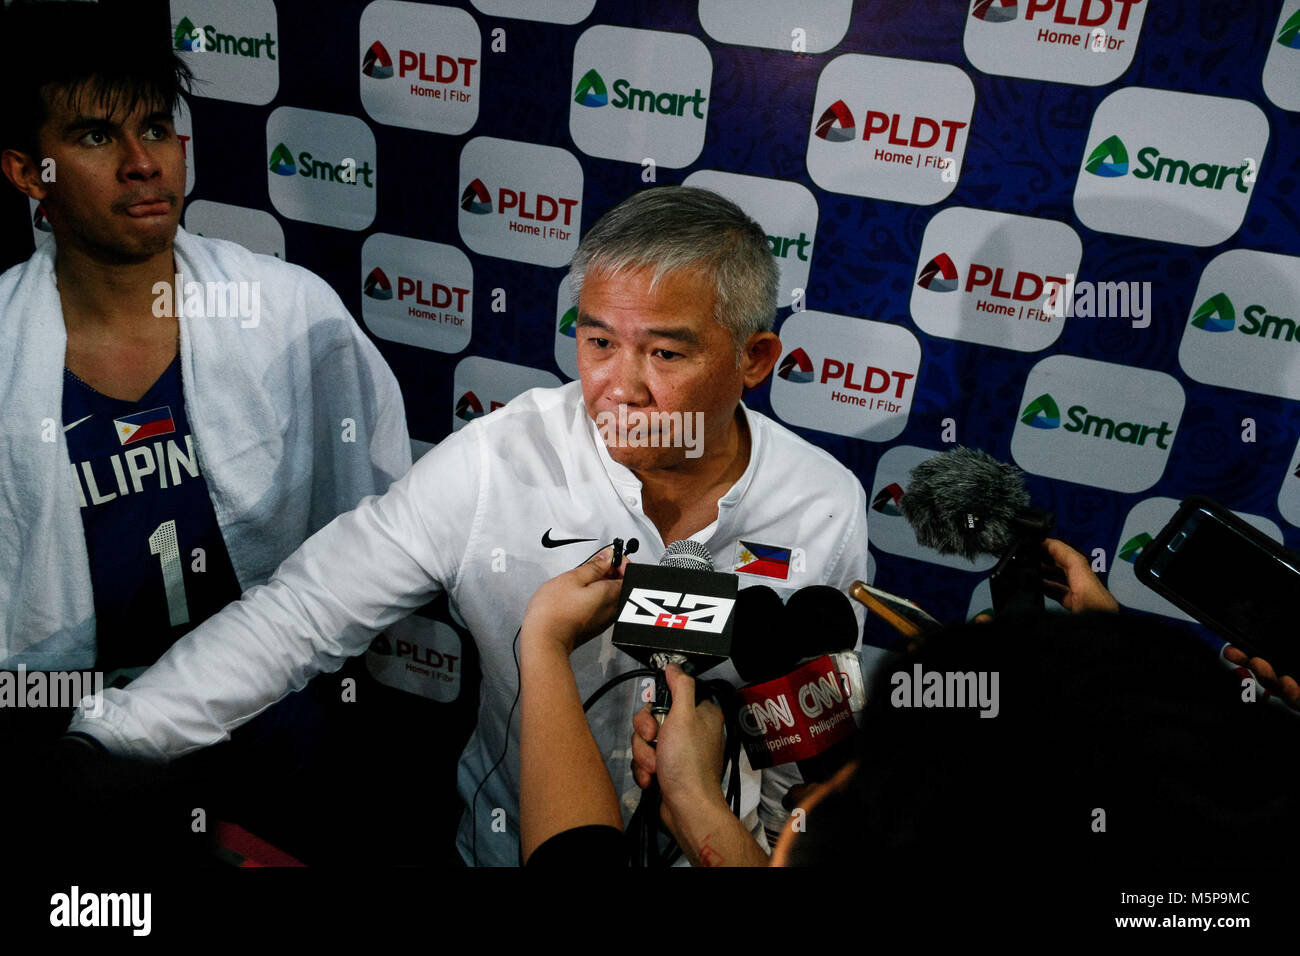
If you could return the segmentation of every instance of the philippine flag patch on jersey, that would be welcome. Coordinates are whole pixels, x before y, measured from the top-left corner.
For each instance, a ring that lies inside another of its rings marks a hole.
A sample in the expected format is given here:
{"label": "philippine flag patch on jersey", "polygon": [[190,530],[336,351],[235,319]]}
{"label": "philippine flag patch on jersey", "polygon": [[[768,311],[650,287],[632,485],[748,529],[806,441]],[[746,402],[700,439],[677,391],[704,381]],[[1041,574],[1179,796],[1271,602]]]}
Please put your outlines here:
{"label": "philippine flag patch on jersey", "polygon": [[157,408],[114,419],[114,425],[121,445],[125,446],[137,443],[157,436],[176,432],[170,406],[162,406]]}
{"label": "philippine flag patch on jersey", "polygon": [[788,579],[791,554],[791,549],[783,547],[739,540],[737,560],[733,568],[733,572],[764,576],[784,580]]}

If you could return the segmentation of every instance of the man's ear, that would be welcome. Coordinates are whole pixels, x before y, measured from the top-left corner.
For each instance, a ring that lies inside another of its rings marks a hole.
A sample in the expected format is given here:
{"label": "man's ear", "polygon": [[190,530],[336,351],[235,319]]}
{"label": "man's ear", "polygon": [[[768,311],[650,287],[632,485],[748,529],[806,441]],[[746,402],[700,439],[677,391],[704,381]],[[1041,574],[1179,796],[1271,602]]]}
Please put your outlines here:
{"label": "man's ear", "polygon": [[23,194],[39,202],[43,200],[48,193],[48,184],[42,179],[40,163],[26,153],[15,149],[5,149],[0,155],[0,166],[6,178]]}
{"label": "man's ear", "polygon": [[780,340],[774,332],[764,331],[752,334],[744,346],[740,365],[743,375],[745,390],[755,389],[770,375],[780,356],[782,347]]}

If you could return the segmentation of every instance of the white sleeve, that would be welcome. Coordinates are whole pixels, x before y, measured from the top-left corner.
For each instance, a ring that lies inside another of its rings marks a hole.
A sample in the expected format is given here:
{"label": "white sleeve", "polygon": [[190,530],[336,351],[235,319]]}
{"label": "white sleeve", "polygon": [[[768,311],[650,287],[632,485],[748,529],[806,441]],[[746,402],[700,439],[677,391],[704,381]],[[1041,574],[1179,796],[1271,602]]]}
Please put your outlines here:
{"label": "white sleeve", "polygon": [[230,730],[248,721],[317,674],[337,670],[347,658],[365,651],[374,635],[454,585],[478,513],[483,461],[479,429],[469,426],[430,451],[383,496],[370,496],[317,532],[283,562],[267,585],[256,587],[181,639],[125,690],[110,689],[100,698],[84,700],[69,729],[93,736],[114,752],[151,759],[170,758],[228,739]]}
{"label": "white sleeve", "polygon": [[[867,580],[867,524],[865,491],[855,477],[853,481],[856,492],[852,513],[845,525],[825,572],[825,579],[821,583],[831,585],[847,595],[848,589],[854,580]],[[791,763],[761,770],[762,783],[760,794],[759,819],[763,827],[771,836],[769,841],[773,846],[789,815],[782,802],[791,787],[804,782],[796,764]],[[858,624],[855,650],[861,651],[866,609],[857,601],[850,598]]]}

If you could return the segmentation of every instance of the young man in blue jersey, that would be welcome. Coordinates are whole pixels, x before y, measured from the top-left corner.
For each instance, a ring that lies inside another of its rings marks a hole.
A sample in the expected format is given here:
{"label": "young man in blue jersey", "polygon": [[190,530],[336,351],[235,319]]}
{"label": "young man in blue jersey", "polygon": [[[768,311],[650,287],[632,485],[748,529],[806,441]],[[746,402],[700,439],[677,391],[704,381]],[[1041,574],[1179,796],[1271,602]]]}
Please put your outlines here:
{"label": "young man in blue jersey", "polygon": [[[0,132],[0,169],[18,190],[39,204],[54,234],[28,260],[0,276],[0,324],[13,351],[0,365],[0,400],[7,411],[0,434],[0,523],[6,526],[0,557],[0,672],[94,670],[122,682],[151,664],[180,637],[271,573],[304,539],[367,495],[381,492],[411,465],[403,406],[393,374],[329,287],[310,272],[230,243],[188,235],[180,227],[187,162],[172,119],[191,74],[169,45],[165,19],[151,25],[94,4],[17,5],[3,13],[10,120]],[[42,713],[0,710],[0,736],[39,733]],[[48,701],[66,708],[45,707],[53,730],[61,730],[72,701]]]}

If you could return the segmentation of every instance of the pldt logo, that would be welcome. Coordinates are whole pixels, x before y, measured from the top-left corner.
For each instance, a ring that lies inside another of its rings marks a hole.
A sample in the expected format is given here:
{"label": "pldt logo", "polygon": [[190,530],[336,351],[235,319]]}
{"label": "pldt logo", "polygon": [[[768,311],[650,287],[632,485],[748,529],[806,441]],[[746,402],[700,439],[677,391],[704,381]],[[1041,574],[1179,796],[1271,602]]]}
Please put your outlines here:
{"label": "pldt logo", "polygon": [[814,379],[814,371],[812,363],[806,352],[801,348],[797,348],[783,358],[778,369],[779,378],[798,384],[811,383]]}
{"label": "pldt logo", "polygon": [[[473,391],[467,391],[457,400],[454,413],[457,418],[463,421],[468,422],[481,417],[486,414],[482,402]],[[487,412],[493,411],[498,408],[503,407],[504,403],[492,401]]]}
{"label": "pldt logo", "polygon": [[818,138],[831,142],[843,142],[852,141],[856,136],[856,125],[851,112],[845,103],[840,99],[829,106],[819,119],[815,128],[815,134]]}
{"label": "pldt logo", "polygon": [[929,261],[923,268],[917,281],[917,285],[932,292],[944,293],[956,290],[959,284],[959,277],[955,266],[950,257],[945,253],[941,253]]}
{"label": "pldt logo", "polygon": [[[396,299],[399,303],[409,299],[418,305],[438,309],[451,309],[458,313],[466,312],[466,299],[471,293],[471,289],[441,283],[431,280],[417,279],[398,274]],[[379,301],[388,301],[394,298],[393,288],[387,276],[380,267],[374,267],[363,282],[363,294]]]}
{"label": "pldt logo", "polygon": [[976,0],[971,12],[971,16],[979,20],[990,23],[1000,23],[1014,20],[1017,15],[1017,0]]}
{"label": "pldt logo", "polygon": [[392,59],[382,43],[375,41],[368,49],[363,58],[362,67],[362,74],[375,79],[390,79],[394,73]]}
{"label": "pldt logo", "polygon": [[882,489],[873,499],[872,510],[885,515],[897,517],[902,515],[901,504],[904,492],[901,486],[896,482],[891,482]]}
{"label": "pldt logo", "polygon": [[492,213],[491,195],[481,179],[476,178],[466,187],[461,196],[461,208],[468,212],[478,215],[484,215]]}
{"label": "pldt logo", "polygon": [[468,344],[472,334],[472,304],[473,270],[467,256],[457,247],[383,233],[372,233],[361,247],[362,317],[370,332],[390,341],[450,353],[462,351]]}
{"label": "pldt logo", "polygon": [[381,301],[387,301],[393,299],[393,292],[390,281],[380,267],[376,267],[368,275],[363,283],[363,294],[373,299]]}

